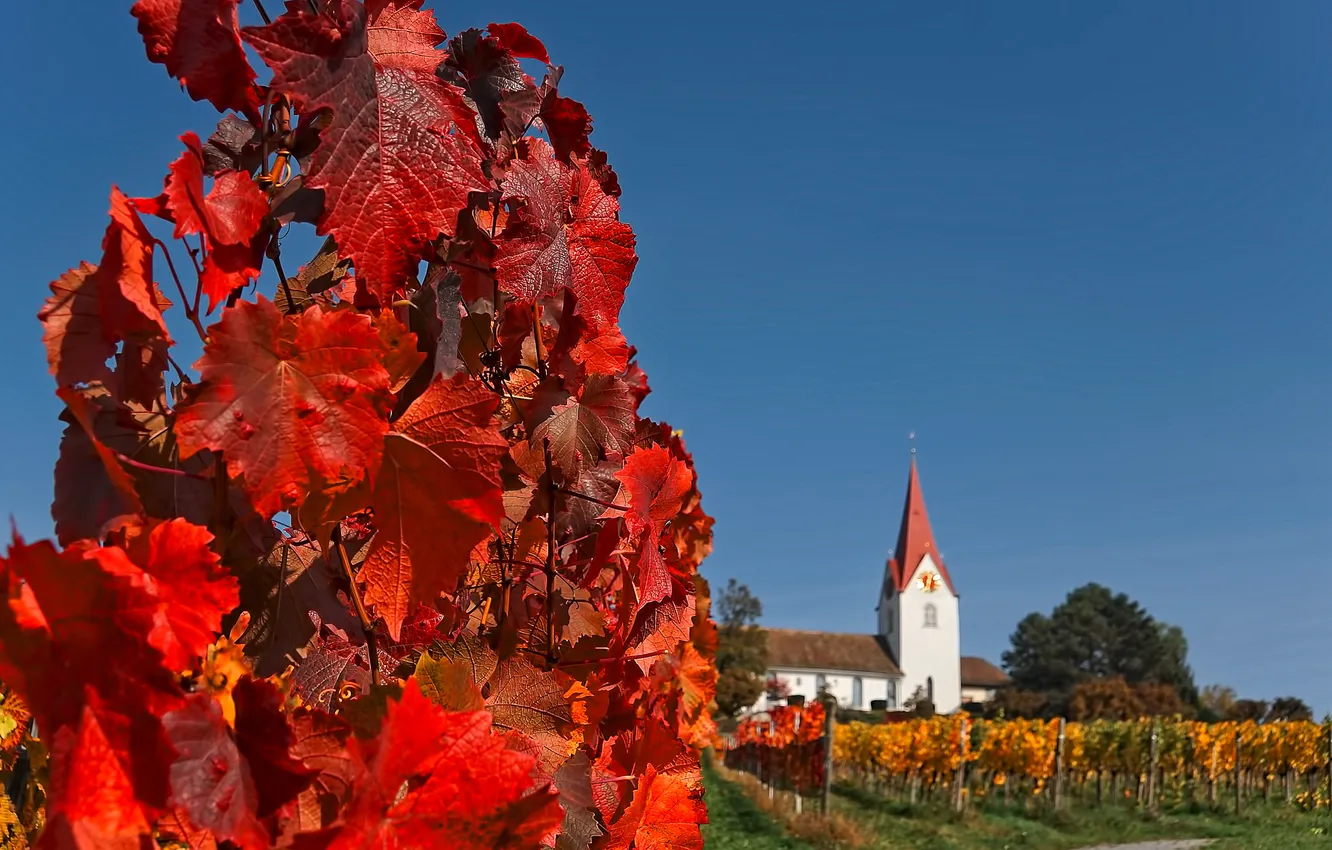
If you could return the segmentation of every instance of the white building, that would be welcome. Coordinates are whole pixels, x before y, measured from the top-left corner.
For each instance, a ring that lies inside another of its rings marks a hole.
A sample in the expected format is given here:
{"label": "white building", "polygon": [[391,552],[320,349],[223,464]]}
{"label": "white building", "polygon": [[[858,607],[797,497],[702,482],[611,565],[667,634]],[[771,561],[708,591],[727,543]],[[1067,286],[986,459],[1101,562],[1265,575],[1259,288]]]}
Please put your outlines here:
{"label": "white building", "polygon": [[[783,681],[788,694],[812,700],[825,687],[844,707],[898,709],[918,690],[931,698],[938,712],[951,713],[967,702],[984,702],[1009,681],[1003,672],[985,659],[961,656],[959,597],[933,537],[913,455],[897,545],[885,568],[878,604],[878,628],[876,634],[854,634],[768,629],[769,677]],[[765,694],[754,707],[761,711],[773,704]]]}

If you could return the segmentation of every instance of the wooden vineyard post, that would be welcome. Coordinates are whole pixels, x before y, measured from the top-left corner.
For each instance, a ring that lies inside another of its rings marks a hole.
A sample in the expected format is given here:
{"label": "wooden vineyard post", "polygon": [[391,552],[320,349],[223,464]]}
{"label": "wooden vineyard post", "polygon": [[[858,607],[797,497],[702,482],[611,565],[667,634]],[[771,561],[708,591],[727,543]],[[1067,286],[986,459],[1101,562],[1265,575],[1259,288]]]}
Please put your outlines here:
{"label": "wooden vineyard post", "polygon": [[824,763],[821,808],[824,817],[830,813],[831,803],[831,789],[833,778],[834,761],[833,752],[836,702],[832,699],[827,699],[825,704]]}
{"label": "wooden vineyard post", "polygon": [[969,718],[964,716],[961,721],[959,740],[959,765],[955,776],[954,803],[955,811],[961,812],[965,809],[966,801],[965,797],[967,762],[969,739]]}
{"label": "wooden vineyard post", "polygon": [[1332,714],[1328,714],[1328,810],[1332,812]]}
{"label": "wooden vineyard post", "polygon": [[1058,720],[1054,770],[1054,805],[1055,809],[1061,808],[1063,800],[1064,754],[1066,735],[1065,719],[1061,716]]}
{"label": "wooden vineyard post", "polygon": [[1208,797],[1209,803],[1214,804],[1217,802],[1216,786],[1217,778],[1217,764],[1219,752],[1219,741],[1214,741],[1211,756],[1211,762],[1208,777]]}
{"label": "wooden vineyard post", "polygon": [[1235,811],[1237,815],[1241,813],[1242,807],[1242,788],[1241,757],[1242,753],[1241,740],[1241,732],[1237,729],[1235,735],[1235,748],[1234,783]]}
{"label": "wooden vineyard post", "polygon": [[1328,714],[1328,810],[1332,812],[1332,714]]}
{"label": "wooden vineyard post", "polygon": [[[797,815],[801,814],[803,810],[803,806],[802,787],[799,774],[792,779],[789,763],[790,760],[788,756],[788,783],[791,787],[794,793],[794,810]],[[802,714],[797,714],[794,718],[794,730],[796,734],[796,739],[798,742],[802,718]]]}
{"label": "wooden vineyard post", "polygon": [[1147,786],[1147,794],[1146,805],[1149,812],[1154,812],[1156,808],[1158,757],[1159,738],[1157,721],[1153,719],[1149,742],[1149,768]]}

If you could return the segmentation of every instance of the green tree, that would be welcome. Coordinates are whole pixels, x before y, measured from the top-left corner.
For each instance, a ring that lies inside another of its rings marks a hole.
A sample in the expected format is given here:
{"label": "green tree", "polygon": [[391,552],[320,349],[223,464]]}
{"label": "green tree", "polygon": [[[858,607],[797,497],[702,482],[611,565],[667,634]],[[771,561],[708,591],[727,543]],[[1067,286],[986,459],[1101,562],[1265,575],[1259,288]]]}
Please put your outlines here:
{"label": "green tree", "polygon": [[757,624],[762,614],[762,602],[745,586],[732,578],[714,603],[715,616],[719,625],[716,661],[718,676],[716,701],[719,713],[726,717],[733,717],[754,703],[764,691],[767,665],[767,635]]}
{"label": "green tree", "polygon": [[933,701],[929,696],[924,686],[918,686],[912,696],[906,700],[903,706],[904,710],[924,719],[935,717],[936,709]]}
{"label": "green tree", "polygon": [[1261,722],[1268,714],[1271,709],[1270,703],[1262,700],[1240,699],[1233,704],[1225,719],[1239,722],[1248,721]]}
{"label": "green tree", "polygon": [[1224,719],[1229,716],[1238,698],[1234,688],[1226,685],[1212,684],[1201,689],[1199,697],[1200,708],[1198,718],[1207,722],[1216,722]]}
{"label": "green tree", "polygon": [[1312,710],[1304,701],[1298,698],[1289,696],[1274,699],[1264,719],[1267,722],[1307,720],[1312,720]]}
{"label": "green tree", "polygon": [[1011,637],[1011,648],[1002,656],[1015,688],[1045,695],[1048,714],[1064,713],[1077,685],[1087,680],[1120,677],[1130,685],[1159,684],[1173,687],[1184,705],[1195,706],[1199,697],[1187,659],[1187,641],[1179,628],[1155,620],[1138,602],[1094,582],[1074,590],[1048,616],[1034,611],[1022,620]]}

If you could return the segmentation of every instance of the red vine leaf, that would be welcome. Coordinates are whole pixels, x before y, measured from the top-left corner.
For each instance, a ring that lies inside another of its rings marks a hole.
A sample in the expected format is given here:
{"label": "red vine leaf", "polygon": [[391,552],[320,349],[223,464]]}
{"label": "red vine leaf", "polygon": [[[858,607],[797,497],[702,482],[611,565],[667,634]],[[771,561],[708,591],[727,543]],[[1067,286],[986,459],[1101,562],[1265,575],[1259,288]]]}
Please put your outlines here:
{"label": "red vine leaf", "polygon": [[153,522],[135,530],[125,550],[106,546],[95,553],[105,562],[116,564],[115,569],[123,569],[118,560],[123,557],[155,580],[162,613],[147,637],[148,643],[160,649],[170,669],[189,670],[217,638],[223,616],[235,608],[239,600],[238,582],[222,567],[220,558],[210,547],[214,535],[205,528],[181,519]]}
{"label": "red vine leaf", "polygon": [[154,827],[154,836],[159,846],[169,847],[173,850],[218,850],[218,844],[211,832],[193,824],[181,808],[176,808],[158,820]]}
{"label": "red vine leaf", "polygon": [[457,86],[465,92],[467,99],[476,110],[481,131],[490,139],[499,139],[503,127],[503,117],[500,104],[514,93],[532,89],[532,83],[523,72],[514,55],[493,35],[487,35],[476,29],[469,29],[455,35],[449,42],[447,57],[438,72],[443,79]]}
{"label": "red vine leaf", "polygon": [[234,289],[245,285],[259,275],[268,234],[259,232],[269,209],[269,200],[247,172],[227,170],[216,173],[211,191],[204,196],[203,183],[206,166],[204,150],[197,136],[191,132],[180,137],[187,150],[171,165],[162,195],[152,199],[140,199],[135,202],[138,208],[174,223],[175,238],[203,233],[206,254],[201,277],[202,290],[209,300],[209,312]]}
{"label": "red vine leaf", "polygon": [[372,741],[351,741],[350,749],[363,774],[340,829],[327,846],[332,850],[378,847],[530,848],[560,823],[561,813],[556,796],[548,790],[529,794],[532,757],[508,749],[503,738],[492,733],[490,716],[485,712],[446,712],[427,701],[414,681],[409,679],[400,699],[389,701],[383,728]]}
{"label": "red vine leaf", "polygon": [[415,373],[425,358],[425,353],[417,349],[417,337],[391,311],[385,311],[374,319],[385,355],[383,359],[384,365],[389,374],[391,391],[398,392]]}
{"label": "red vine leaf", "polygon": [[206,448],[224,452],[230,476],[242,477],[257,510],[266,515],[300,506],[309,491],[337,481],[355,481],[378,466],[392,400],[380,337],[367,317],[348,310],[324,311],[316,305],[298,316],[284,318],[273,304],[260,296],[257,303],[242,302],[225,310],[196,366],[203,381],[178,409],[176,432],[183,453],[192,454]]}
{"label": "red vine leaf", "polygon": [[43,324],[43,335],[49,367],[58,384],[64,386],[97,381],[106,382],[111,374],[105,363],[116,351],[115,341],[104,334],[100,306],[100,281],[97,267],[85,262],[76,269],[72,269],[50,284],[51,293],[38,317]]}
{"label": "red vine leaf", "polygon": [[325,206],[318,232],[333,234],[341,250],[354,261],[357,276],[383,299],[402,287],[437,236],[453,231],[458,212],[466,206],[469,192],[487,188],[478,153],[466,138],[451,128],[462,109],[459,93],[432,73],[445,55],[433,48],[445,39],[430,14],[417,12],[422,0],[376,0],[367,7],[349,0],[326,0],[324,14],[313,14],[296,5],[266,28],[245,28],[244,36],[273,70],[272,88],[290,94],[301,113],[329,109],[333,117],[306,171],[306,186],[325,192]]}
{"label": "red vine leaf", "polygon": [[52,293],[37,316],[44,325],[44,339],[49,367],[60,386],[111,380],[105,361],[114,354],[118,343],[132,339],[137,346],[170,339],[162,312],[170,305],[152,282],[153,239],[135,211],[131,200],[113,187],[111,199],[111,221],[104,234],[102,262],[98,267],[85,263],[50,284]]}
{"label": "red vine leaf", "polygon": [[295,736],[283,710],[283,696],[272,683],[247,676],[238,681],[232,693],[235,704],[235,740],[237,749],[249,766],[257,797],[256,814],[261,818],[269,816],[293,800],[310,785],[318,771],[307,766],[291,754]]}
{"label": "red vine leaf", "polygon": [[576,294],[578,310],[595,332],[616,322],[624,299],[624,293],[637,261],[633,230],[618,218],[618,200],[605,194],[600,185],[581,167],[569,167],[557,160],[549,144],[539,139],[527,139],[519,146],[523,155],[512,163],[504,184],[504,199],[520,207],[497,242],[496,275],[502,290],[526,301],[557,294],[567,287]]}
{"label": "red vine leaf", "polygon": [[685,600],[667,597],[664,601],[645,604],[637,613],[627,638],[628,654],[635,656],[640,669],[646,672],[663,656],[677,651],[680,645],[689,641],[695,612],[692,598]]}
{"label": "red vine leaf", "polygon": [[99,295],[103,327],[113,340],[160,337],[169,340],[169,335],[163,314],[166,304],[152,281],[153,238],[133,207],[133,202],[114,187],[112,192],[111,221],[103,240],[103,258],[99,268]]}
{"label": "red vine leaf", "polygon": [[5,584],[9,605],[0,606],[0,679],[23,695],[39,724],[54,741],[52,829],[69,831],[74,846],[105,846],[77,835],[122,834],[145,816],[129,810],[129,800],[149,813],[166,806],[169,751],[160,723],[161,714],[180,705],[181,696],[174,669],[159,650],[158,630],[169,627],[166,600],[180,592],[174,583],[192,581],[192,575],[149,576],[114,546],[100,548],[89,541],[58,553],[47,541],[27,545],[16,539],[0,563],[0,581]]}
{"label": "red vine leaf", "polygon": [[[107,847],[136,847],[149,830],[148,819],[135,788],[127,752],[122,743],[114,744],[111,739],[121,737],[115,728],[123,718],[103,717],[90,705],[82,710],[76,727],[62,727],[54,733],[51,754],[51,787],[46,829],[55,839],[54,844],[86,850]],[[103,728],[103,722],[109,722],[110,730]]]}
{"label": "red vine leaf", "polygon": [[536,743],[541,774],[548,779],[568,757],[571,751],[570,736],[575,726],[572,707],[565,695],[566,690],[554,673],[540,670],[524,658],[517,656],[501,662],[490,682],[486,703],[494,717],[495,726],[528,736]]}
{"label": "red vine leaf", "polygon": [[70,415],[82,430],[93,450],[102,463],[102,470],[116,492],[125,513],[140,513],[144,509],[137,494],[133,480],[112,450],[102,443],[98,437],[95,420],[99,411],[92,399],[71,387],[60,387],[57,394],[66,405]]}
{"label": "red vine leaf", "polygon": [[164,716],[163,723],[178,755],[171,767],[172,801],[187,814],[191,822],[210,831],[218,840],[234,842],[245,850],[263,850],[269,846],[269,839],[256,814],[258,795],[250,766],[241,755],[224,717],[221,705],[207,694],[199,693],[191,696],[185,706]]}
{"label": "red vine leaf", "polygon": [[544,44],[528,32],[524,26],[518,23],[490,23],[487,27],[488,32],[496,39],[499,44],[518,58],[529,58],[538,60],[549,65],[551,61]]}
{"label": "red vine leaf", "polygon": [[138,29],[144,40],[149,60],[164,65],[170,75],[178,78],[195,101],[207,100],[221,112],[232,109],[256,116],[259,100],[254,84],[255,76],[243,51],[238,29],[237,8],[241,0],[138,0],[130,11],[139,20]]}
{"label": "red vine leaf", "polygon": [[640,778],[632,802],[621,817],[611,826],[609,842],[604,845],[605,850],[628,850],[631,846],[637,850],[702,850],[703,846],[700,824],[708,822],[702,800],[703,789],[697,778],[678,774],[658,774],[655,767],[649,766]]}
{"label": "red vine leaf", "polygon": [[560,95],[554,85],[549,82],[542,87],[542,96],[539,115],[558,159],[567,164],[571,164],[573,155],[585,158],[592,152],[589,137],[592,131],[592,120],[584,105],[577,101]]}
{"label": "red vine leaf", "polygon": [[641,602],[665,600],[671,591],[669,571],[658,549],[658,539],[666,523],[678,513],[685,497],[693,487],[693,472],[666,448],[653,446],[635,450],[626,460],[624,467],[616,476],[621,483],[621,492],[616,500],[616,504],[627,504],[629,509],[624,515],[627,529],[632,539],[642,546],[638,578]]}
{"label": "red vine leaf", "polygon": [[594,374],[588,378],[576,396],[554,408],[549,417],[535,426],[530,439],[535,446],[548,438],[554,462],[569,480],[576,481],[585,467],[595,466],[610,453],[621,453],[631,446],[635,427],[635,401],[623,381],[615,377]]}
{"label": "red vine leaf", "polygon": [[594,336],[584,336],[572,350],[571,357],[589,372],[610,375],[619,375],[625,371],[631,351],[620,329],[613,324]]}
{"label": "red vine leaf", "polygon": [[394,640],[399,640],[401,624],[416,602],[427,603],[442,591],[451,591],[467,568],[472,548],[497,527],[504,514],[498,466],[508,444],[496,431],[491,418],[499,399],[483,385],[460,374],[451,379],[437,379],[404,413],[384,442],[384,460],[375,484],[374,498],[377,532],[359,576],[366,586],[365,599],[385,621]]}
{"label": "red vine leaf", "polygon": [[[132,483],[135,499],[131,498],[114,472],[122,466],[113,453],[114,467],[107,465],[106,450],[166,470],[182,468],[196,474],[211,466],[211,458],[205,453],[182,465],[177,457],[174,437],[163,413],[116,400],[107,388],[96,383],[78,391],[81,406],[86,407],[90,423],[71,422],[64,432],[55,471],[55,500],[52,508],[58,541],[65,546],[79,539],[104,537],[107,522],[121,515],[137,513],[136,499],[141,503],[143,512],[152,517],[183,517],[199,524],[209,521],[213,499],[213,482],[197,478],[186,478],[149,468],[123,468]],[[73,411],[61,418],[74,419]]]}
{"label": "red vine leaf", "polygon": [[352,729],[341,718],[318,711],[300,709],[292,717],[293,743],[290,752],[307,769],[314,772],[313,784],[301,793],[295,817],[297,830],[303,832],[314,831],[331,826],[350,794],[355,775],[355,767],[346,747]]}
{"label": "red vine leaf", "polygon": [[[369,649],[364,640],[354,644],[348,632],[323,623],[315,644],[296,667],[292,679],[292,691],[300,697],[303,703],[330,711],[345,701],[370,690]],[[395,662],[380,649],[378,653],[381,668],[390,668]]]}

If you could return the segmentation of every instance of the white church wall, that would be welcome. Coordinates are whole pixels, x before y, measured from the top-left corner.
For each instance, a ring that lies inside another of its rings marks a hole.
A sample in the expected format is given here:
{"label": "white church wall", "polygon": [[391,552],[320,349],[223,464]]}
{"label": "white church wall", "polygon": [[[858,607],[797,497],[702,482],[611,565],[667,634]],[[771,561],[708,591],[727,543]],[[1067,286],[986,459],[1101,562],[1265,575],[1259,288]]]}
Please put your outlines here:
{"label": "white church wall", "polygon": [[[832,694],[842,707],[868,709],[873,700],[888,700],[890,692],[896,694],[898,703],[902,699],[900,684],[890,689],[890,680],[882,674],[864,672],[773,668],[768,671],[768,678],[776,678],[785,684],[789,693],[793,695],[803,695],[807,702],[812,702],[818,695],[820,675]],[[770,702],[765,694],[758,699],[752,711],[763,711],[777,703]],[[861,682],[859,706],[854,704],[856,678]],[[895,707],[894,702],[890,700],[889,707]]]}
{"label": "white church wall", "polygon": [[[927,688],[932,678],[934,705],[940,713],[951,713],[961,705],[960,658],[960,622],[958,600],[944,583],[934,592],[925,592],[916,580],[917,575],[928,569],[937,573],[938,569],[930,555],[926,554],[913,573],[909,585],[896,598],[900,646],[896,661],[904,673],[899,700],[904,703],[919,688]],[[933,626],[927,625],[927,608],[934,606]]]}
{"label": "white church wall", "polygon": [[960,690],[961,703],[973,702],[976,703],[983,703],[988,702],[994,698],[997,689],[973,686],[962,686]]}
{"label": "white church wall", "polygon": [[901,653],[900,629],[901,621],[895,596],[894,589],[886,574],[881,592],[878,613],[878,634],[884,636],[888,645],[892,657],[900,663]]}

